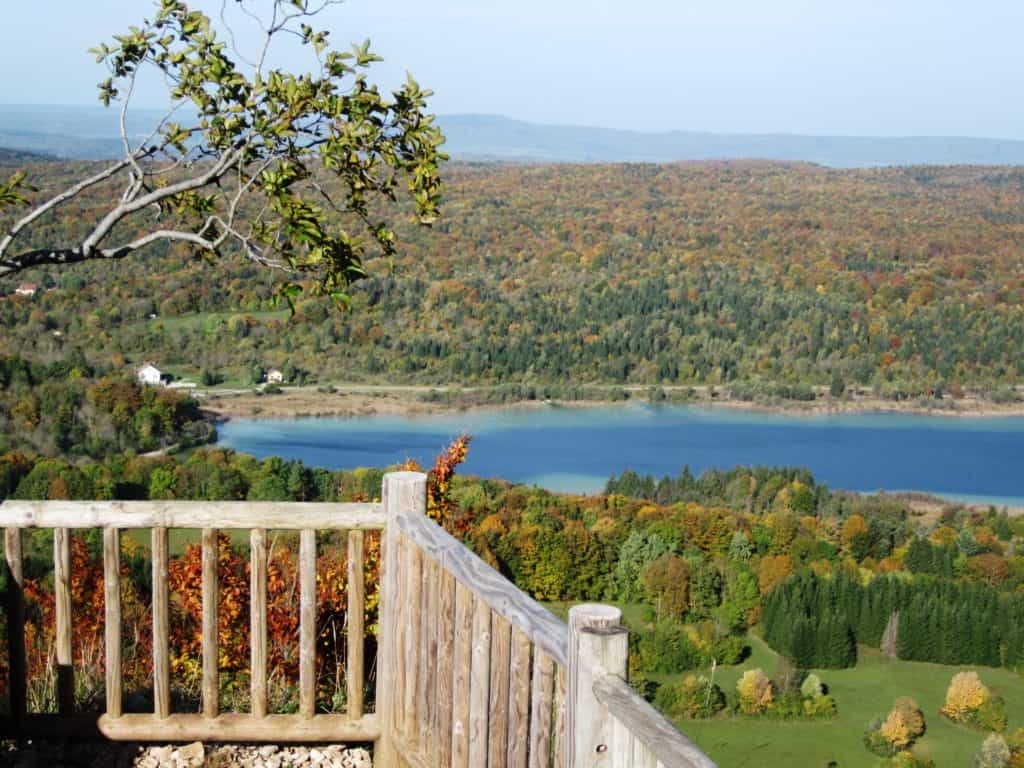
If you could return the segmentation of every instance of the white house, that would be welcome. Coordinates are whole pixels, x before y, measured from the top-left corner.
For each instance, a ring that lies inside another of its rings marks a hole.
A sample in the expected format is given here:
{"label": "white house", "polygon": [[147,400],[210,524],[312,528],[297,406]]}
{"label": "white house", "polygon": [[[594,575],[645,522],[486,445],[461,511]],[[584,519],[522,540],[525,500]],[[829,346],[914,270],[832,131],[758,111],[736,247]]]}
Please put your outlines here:
{"label": "white house", "polygon": [[21,283],[15,290],[15,294],[20,296],[33,297],[38,289],[38,285],[33,283]]}
{"label": "white house", "polygon": [[147,364],[137,371],[137,376],[138,380],[141,384],[151,386],[162,386],[162,375],[159,369],[151,364]]}
{"label": "white house", "polygon": [[279,369],[270,369],[266,374],[265,378],[267,383],[274,384],[281,384],[284,380],[284,375]]}

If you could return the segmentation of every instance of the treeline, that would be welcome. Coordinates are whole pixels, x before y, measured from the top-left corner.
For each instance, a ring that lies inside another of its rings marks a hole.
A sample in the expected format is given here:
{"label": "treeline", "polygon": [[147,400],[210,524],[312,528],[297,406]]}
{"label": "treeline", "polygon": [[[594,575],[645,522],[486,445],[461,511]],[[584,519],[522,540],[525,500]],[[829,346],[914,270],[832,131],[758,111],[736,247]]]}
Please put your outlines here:
{"label": "treeline", "polygon": [[131,500],[211,500],[312,501],[364,500],[379,497],[383,470],[336,471],[307,467],[302,462],[270,458],[261,461],[249,455],[211,448],[199,448],[183,461],[171,456],[148,457],[124,455],[108,457],[102,461],[81,465],[59,458],[31,458],[17,452],[0,455],[0,498],[31,499]]}
{"label": "treeline", "polygon": [[45,364],[30,362],[19,357],[0,357],[0,451],[23,450],[50,456],[82,456],[100,458],[128,451],[147,452],[174,446],[185,448],[212,441],[216,435],[214,427],[201,413],[198,402],[184,394],[170,390],[142,386],[126,372],[112,372],[94,367],[79,355]]}
{"label": "treeline", "polygon": [[1024,663],[1024,594],[1008,594],[983,583],[919,576],[911,578],[888,576],[872,579],[868,584],[844,574],[827,579],[808,571],[795,575],[775,589],[765,600],[761,620],[765,640],[803,667],[848,667],[856,662],[855,642],[879,648],[884,643],[901,659],[954,665],[973,664],[1016,667]]}
{"label": "treeline", "polygon": [[831,497],[827,486],[817,484],[808,469],[777,467],[737,467],[729,470],[709,469],[695,477],[688,465],[675,477],[664,476],[659,480],[650,474],[642,476],[631,469],[610,478],[605,485],[605,494],[615,494],[667,504],[686,502],[742,508],[748,511],[760,512],[771,508],[779,494],[786,490],[786,504],[795,511],[812,515],[818,508],[827,505]]}
{"label": "treeline", "polygon": [[[525,388],[562,385],[723,386],[740,398],[789,398],[844,397],[854,385],[886,397],[948,404],[972,388],[1001,401],[1017,400],[1024,354],[1024,284],[1018,268],[1024,195],[1018,169],[965,168],[834,171],[807,165],[741,162],[651,166],[449,166],[445,217],[430,233],[404,227],[398,236],[403,248],[392,273],[385,264],[368,264],[373,277],[354,289],[352,314],[335,313],[322,301],[300,301],[293,316],[272,305],[272,277],[253,266],[224,260],[212,266],[167,248],[117,264],[83,265],[58,272],[33,271],[19,277],[44,288],[33,298],[11,297],[16,281],[0,281],[0,351],[41,359],[79,348],[92,360],[113,364],[150,358],[185,376],[205,370],[234,381],[248,381],[252,368],[293,364],[316,380],[465,385],[521,383]],[[32,169],[43,195],[69,178],[69,165],[51,162]],[[87,192],[39,237],[83,227],[74,209],[95,203]]]}

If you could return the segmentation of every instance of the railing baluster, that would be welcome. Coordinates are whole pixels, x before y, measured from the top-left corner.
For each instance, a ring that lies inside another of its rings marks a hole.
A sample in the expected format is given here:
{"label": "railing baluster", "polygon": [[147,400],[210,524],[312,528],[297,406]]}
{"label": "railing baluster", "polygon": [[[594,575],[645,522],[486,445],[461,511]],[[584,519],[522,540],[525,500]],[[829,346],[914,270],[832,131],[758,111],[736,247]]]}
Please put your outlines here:
{"label": "railing baluster", "polygon": [[365,678],[364,655],[365,624],[364,613],[365,609],[364,536],[362,531],[352,530],[348,535],[347,631],[346,636],[347,651],[346,674],[347,711],[351,718],[361,718],[364,713],[364,684]]}
{"label": "railing baluster", "polygon": [[168,562],[168,530],[162,527],[152,529],[151,534],[152,564],[152,599],[154,703],[154,714],[160,718],[167,718],[170,713],[170,660]]}
{"label": "railing baluster", "polygon": [[420,678],[423,673],[418,664],[420,645],[422,641],[420,634],[420,605],[422,597],[422,556],[418,547],[404,537],[404,558],[405,587],[402,596],[405,606],[405,645],[402,664],[405,668],[405,688],[403,694],[403,714],[406,724],[405,736],[412,745],[418,746],[420,733],[419,726],[421,714],[418,709],[418,699],[417,692]]}
{"label": "railing baluster", "polygon": [[312,529],[303,529],[300,534],[300,636],[299,659],[300,691],[300,714],[306,718],[314,717],[316,704],[316,637],[317,631],[316,568],[316,531]]}
{"label": "railing baluster", "polygon": [[471,591],[461,583],[456,582],[455,591],[455,615],[452,686],[452,768],[467,768],[469,751],[469,730],[471,695],[471,665],[473,653],[474,609],[474,597]]}
{"label": "railing baluster", "polygon": [[70,531],[66,528],[55,528],[54,533],[55,596],[58,710],[61,715],[71,715],[74,708],[74,687],[72,627]]}
{"label": "railing baluster", "polygon": [[208,718],[216,718],[219,712],[219,691],[218,650],[219,618],[218,604],[219,598],[218,573],[219,550],[217,530],[212,528],[204,528],[202,532],[202,714]]}
{"label": "railing baluster", "polygon": [[[453,678],[456,595],[456,582],[450,573],[439,567],[438,596],[438,628],[436,672],[437,679],[436,698],[432,728],[436,738],[437,752],[437,765],[449,768],[452,763]],[[469,661],[468,652],[462,659],[462,666],[467,668]]]}
{"label": "railing baluster", "polygon": [[552,754],[552,726],[553,704],[554,660],[540,648],[535,648],[534,653],[531,698],[529,764],[530,768],[550,768]]}
{"label": "railing baluster", "polygon": [[419,713],[419,741],[422,753],[430,764],[437,764],[436,749],[437,739],[433,728],[436,706],[437,624],[437,603],[438,565],[432,558],[424,557],[422,567],[422,596],[417,609],[420,613],[419,667],[420,671],[419,684],[417,692],[417,709]]}
{"label": "railing baluster", "polygon": [[529,741],[528,730],[530,707],[530,659],[531,643],[528,637],[518,628],[514,627],[512,633],[508,714],[508,746],[506,765],[510,768],[527,768],[527,762]]}
{"label": "railing baluster", "polygon": [[566,739],[566,703],[568,687],[568,674],[565,666],[557,665],[557,680],[554,709],[555,725],[553,744],[553,765],[557,768],[567,768],[568,753]]}
{"label": "railing baluster", "polygon": [[7,571],[7,592],[6,599],[9,675],[10,711],[15,718],[23,717],[26,711],[27,689],[24,625],[24,584],[22,546],[22,534],[20,528],[6,528],[5,533],[5,552]]}
{"label": "railing baluster", "polygon": [[488,729],[491,635],[491,610],[484,600],[474,595],[473,614],[469,730],[468,765],[472,768],[486,768],[488,756]]}
{"label": "railing baluster", "polygon": [[509,688],[511,641],[511,624],[496,612],[493,612],[491,620],[492,632],[491,642],[488,755],[488,766],[504,765],[507,755],[507,746],[509,703]]}
{"label": "railing baluster", "polygon": [[122,665],[121,642],[121,597],[119,529],[111,527],[103,529],[104,602],[105,606],[105,622],[106,712],[110,717],[120,717],[122,713]]}
{"label": "railing baluster", "polygon": [[250,531],[250,642],[251,712],[254,717],[261,718],[267,716],[267,593],[268,567],[265,529],[255,528]]}

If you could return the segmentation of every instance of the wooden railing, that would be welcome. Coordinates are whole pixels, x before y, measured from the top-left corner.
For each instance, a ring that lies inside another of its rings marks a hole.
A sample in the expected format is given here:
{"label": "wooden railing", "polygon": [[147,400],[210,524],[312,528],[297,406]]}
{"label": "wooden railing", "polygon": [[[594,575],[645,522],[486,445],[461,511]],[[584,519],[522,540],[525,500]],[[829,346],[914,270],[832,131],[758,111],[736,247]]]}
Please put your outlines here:
{"label": "wooden railing", "polygon": [[[385,475],[381,504],[162,502],[4,502],[0,507],[9,584],[7,604],[11,715],[0,721],[0,734],[7,736],[68,736],[97,730],[110,739],[149,741],[375,742],[374,762],[383,768],[588,768],[602,766],[649,768],[714,768],[715,764],[625,684],[629,638],[617,609],[599,605],[574,606],[568,626],[501,576],[426,516],[426,475],[404,472]],[[107,710],[100,716],[74,718],[69,534],[71,528],[103,528]],[[168,529],[202,528],[202,706],[200,714],[171,713],[168,569]],[[217,610],[217,530],[250,529],[251,712],[219,713]],[[300,530],[299,572],[300,606],[299,713],[292,715],[267,715],[267,529]],[[122,707],[119,531],[132,528],[152,530],[154,711],[149,714],[126,714]],[[53,528],[59,716],[27,713],[21,528]],[[346,691],[347,712],[335,715],[315,713],[316,531],[347,530],[348,564]],[[364,530],[383,530],[375,713],[364,713]]]}
{"label": "wooden railing", "polygon": [[[11,716],[0,720],[0,734],[23,736],[97,730],[106,737],[119,740],[324,741],[374,741],[380,736],[375,717],[363,713],[364,637],[363,531],[383,528],[384,516],[381,504],[327,504],[223,502],[141,502],[5,501],[0,508],[0,522],[5,528],[5,550],[8,573],[8,653],[10,668]],[[103,528],[106,706],[104,714],[73,719],[73,694],[70,529]],[[267,715],[267,529],[295,529],[299,526],[300,635],[299,640],[299,714]],[[250,529],[251,712],[247,713],[219,713],[217,530]],[[202,529],[201,714],[171,713],[168,565],[168,533],[170,529]],[[54,582],[58,717],[27,714],[22,553],[22,528],[52,528],[54,532]],[[347,712],[339,715],[316,714],[316,532],[320,530],[348,530]],[[120,531],[129,529],[151,529],[152,581],[153,710],[151,714],[124,713],[122,704]]]}
{"label": "wooden railing", "polygon": [[382,677],[378,680],[382,741],[376,763],[385,766],[476,768],[595,768],[602,766],[620,768],[714,768],[715,764],[625,683],[628,663],[628,631],[621,626],[621,611],[606,605],[579,605],[570,610],[568,626],[504,578],[426,516],[426,477],[415,472],[386,475],[383,494],[386,517],[381,654]]}

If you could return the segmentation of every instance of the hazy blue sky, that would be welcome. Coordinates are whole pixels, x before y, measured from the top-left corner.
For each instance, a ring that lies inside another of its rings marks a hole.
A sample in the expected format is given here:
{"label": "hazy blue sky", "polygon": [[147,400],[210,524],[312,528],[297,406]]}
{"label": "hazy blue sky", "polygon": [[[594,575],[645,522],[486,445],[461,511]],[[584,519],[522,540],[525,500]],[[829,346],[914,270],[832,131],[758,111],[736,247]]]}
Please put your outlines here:
{"label": "hazy blue sky", "polygon": [[[484,0],[352,0],[322,17],[337,44],[370,37],[386,61],[379,66],[378,80],[391,84],[408,69],[436,93],[432,106],[438,113],[497,113],[532,121],[655,130],[690,129],[726,132],[776,132],[869,135],[973,135],[1024,139],[1024,4],[1019,0],[575,0],[525,0],[500,4]],[[90,103],[102,70],[85,51],[101,39],[152,12],[149,0],[39,0],[8,5],[0,32],[0,103]],[[159,91],[148,88],[141,99],[156,104]],[[205,0],[199,6],[220,7]]]}

